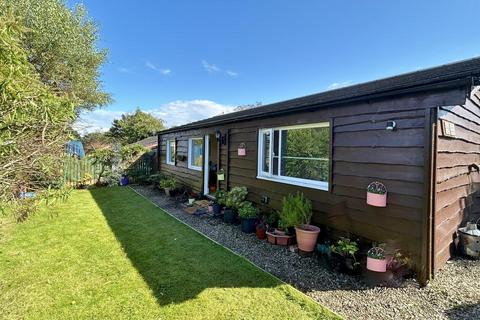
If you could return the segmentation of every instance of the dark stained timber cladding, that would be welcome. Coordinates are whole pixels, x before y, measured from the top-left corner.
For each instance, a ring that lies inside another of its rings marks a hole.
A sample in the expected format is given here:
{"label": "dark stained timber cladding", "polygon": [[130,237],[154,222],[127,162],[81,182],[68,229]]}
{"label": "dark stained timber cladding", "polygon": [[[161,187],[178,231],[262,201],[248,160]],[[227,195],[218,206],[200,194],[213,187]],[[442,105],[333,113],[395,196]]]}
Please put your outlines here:
{"label": "dark stained timber cladding", "polygon": [[[161,137],[163,145],[169,137],[177,137],[179,145],[178,152],[186,154],[188,137],[216,131],[229,132],[228,143],[220,147],[220,167],[226,170],[227,180],[219,184],[222,188],[245,185],[249,190],[248,199],[263,208],[281,209],[283,196],[300,191],[312,201],[314,210],[313,223],[325,225],[376,241],[398,240],[401,246],[418,258],[421,254],[422,222],[424,208],[425,164],[425,109],[442,105],[462,104],[465,98],[463,89],[455,88],[447,90],[439,90],[360,102],[353,104],[320,108],[278,116],[259,118],[188,131],[168,133]],[[333,123],[331,145],[330,190],[326,191],[265,180],[257,179],[258,129],[271,128],[312,123],[327,122]],[[173,166],[164,165],[166,148],[162,147],[161,168],[169,174],[178,175],[186,184],[201,191],[202,185],[201,172],[193,172],[183,163]],[[371,207],[366,204],[366,188],[369,183],[377,180],[385,183],[389,191],[387,208]],[[238,156],[237,149],[242,142],[246,145],[246,156]],[[386,130],[388,120],[393,120],[398,124],[394,131]],[[266,206],[260,203],[263,196],[267,196],[271,202]]]}
{"label": "dark stained timber cladding", "polygon": [[[478,103],[479,89],[477,86],[471,93],[465,104],[441,107],[439,113],[437,146],[436,165],[436,182],[434,249],[434,268],[438,269],[452,256],[457,229],[467,221],[478,217],[480,181],[480,173],[468,170],[471,164],[480,165],[480,109]],[[448,136],[443,133],[443,120],[455,125],[455,136]]]}

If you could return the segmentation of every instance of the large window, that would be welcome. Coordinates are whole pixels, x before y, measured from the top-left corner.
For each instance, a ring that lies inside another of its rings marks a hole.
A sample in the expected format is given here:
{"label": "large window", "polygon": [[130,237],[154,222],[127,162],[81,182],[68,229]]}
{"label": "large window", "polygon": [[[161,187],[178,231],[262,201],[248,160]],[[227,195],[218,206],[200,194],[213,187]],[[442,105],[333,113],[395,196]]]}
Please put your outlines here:
{"label": "large window", "polygon": [[169,140],[167,141],[166,154],[166,163],[171,165],[175,165],[175,158],[176,154],[175,145],[175,140]]}
{"label": "large window", "polygon": [[203,160],[203,138],[191,138],[190,140],[189,138],[188,153],[188,168],[201,171],[202,170]]}
{"label": "large window", "polygon": [[330,131],[328,122],[314,124],[265,129],[261,129],[259,133],[258,172],[258,178],[276,181],[291,184],[319,189],[328,190],[329,170]]}

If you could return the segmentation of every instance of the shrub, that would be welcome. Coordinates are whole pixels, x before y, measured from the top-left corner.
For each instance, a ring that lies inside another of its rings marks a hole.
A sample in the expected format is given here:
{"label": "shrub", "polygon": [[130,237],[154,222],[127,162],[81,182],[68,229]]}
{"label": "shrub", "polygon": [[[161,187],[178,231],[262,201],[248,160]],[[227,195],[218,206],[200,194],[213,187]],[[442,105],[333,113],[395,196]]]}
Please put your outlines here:
{"label": "shrub", "polygon": [[221,206],[225,206],[226,204],[226,200],[227,194],[222,190],[217,190],[215,193],[215,199],[216,203],[217,203]]}
{"label": "shrub", "polygon": [[294,195],[290,194],[282,200],[282,210],[280,213],[280,217],[279,226],[286,229],[298,225],[309,224],[312,214],[312,206],[311,201],[304,197],[303,193],[298,192]]}
{"label": "shrub", "polygon": [[160,181],[166,178],[164,174],[162,173],[156,173],[151,175],[146,178],[146,182],[151,184],[155,184],[155,185],[160,183]]}
{"label": "shrub", "polygon": [[233,187],[228,193],[226,199],[226,206],[229,208],[238,210],[241,205],[245,200],[246,197],[248,193],[248,191],[246,187]]}
{"label": "shrub", "polygon": [[159,182],[160,188],[167,189],[168,189],[172,190],[177,188],[177,180],[174,178],[166,178],[162,180],[161,179],[160,184]]}
{"label": "shrub", "polygon": [[120,173],[116,171],[108,170],[104,175],[103,181],[108,187],[118,186],[121,178],[121,174]]}
{"label": "shrub", "polygon": [[258,213],[258,209],[254,207],[254,206],[251,202],[247,201],[244,201],[240,206],[238,210],[239,217],[244,218],[253,218],[257,217]]}
{"label": "shrub", "polygon": [[355,241],[348,239],[350,238],[341,237],[337,242],[337,244],[331,246],[331,250],[345,258],[350,257],[354,259],[355,261],[355,255],[359,249],[358,245]]}

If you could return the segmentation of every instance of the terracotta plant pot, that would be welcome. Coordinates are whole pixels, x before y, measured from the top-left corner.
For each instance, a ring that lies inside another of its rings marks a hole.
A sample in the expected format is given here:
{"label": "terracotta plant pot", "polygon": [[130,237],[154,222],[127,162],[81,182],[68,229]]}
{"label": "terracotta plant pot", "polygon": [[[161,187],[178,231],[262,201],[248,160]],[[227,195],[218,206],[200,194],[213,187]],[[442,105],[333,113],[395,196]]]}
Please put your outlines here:
{"label": "terracotta plant pot", "polygon": [[256,229],[256,235],[258,239],[263,240],[267,237],[266,233],[266,229],[263,227],[261,227],[257,226]]}
{"label": "terracotta plant pot", "polygon": [[381,207],[386,207],[387,199],[387,193],[383,194],[377,194],[369,192],[367,192],[367,204],[372,206]]}
{"label": "terracotta plant pot", "polygon": [[255,227],[257,220],[257,218],[240,218],[241,222],[241,231],[245,233],[254,233],[255,231]]}
{"label": "terracotta plant pot", "polygon": [[371,271],[378,272],[386,272],[387,260],[388,259],[381,259],[383,260],[373,258],[371,257],[367,257],[367,269]]}
{"label": "terracotta plant pot", "polygon": [[315,248],[318,236],[320,232],[320,228],[312,225],[304,225],[295,227],[296,232],[297,242],[299,250],[306,252],[313,252]]}
{"label": "terracotta plant pot", "polygon": [[294,236],[276,233],[276,230],[271,231],[266,231],[268,242],[272,244],[285,246],[293,244],[294,240]]}

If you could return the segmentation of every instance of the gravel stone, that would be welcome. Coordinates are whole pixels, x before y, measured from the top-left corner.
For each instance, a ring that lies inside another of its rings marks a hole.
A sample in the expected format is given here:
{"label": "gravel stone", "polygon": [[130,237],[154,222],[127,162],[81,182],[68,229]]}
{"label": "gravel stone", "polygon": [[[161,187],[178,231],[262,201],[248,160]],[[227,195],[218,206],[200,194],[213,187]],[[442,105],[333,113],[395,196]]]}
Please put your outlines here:
{"label": "gravel stone", "polygon": [[349,319],[480,319],[480,260],[456,259],[445,265],[430,284],[422,289],[414,279],[405,280],[399,287],[368,286],[358,278],[330,271],[321,266],[316,257],[303,257],[286,247],[272,245],[265,241],[258,240],[254,234],[243,234],[238,226],[226,224],[218,218],[190,215],[184,212],[173,200],[154,188],[146,186],[132,186],[132,188],[149,199],[170,214],[212,239],[247,259],[259,267],[299,289],[322,305]]}

